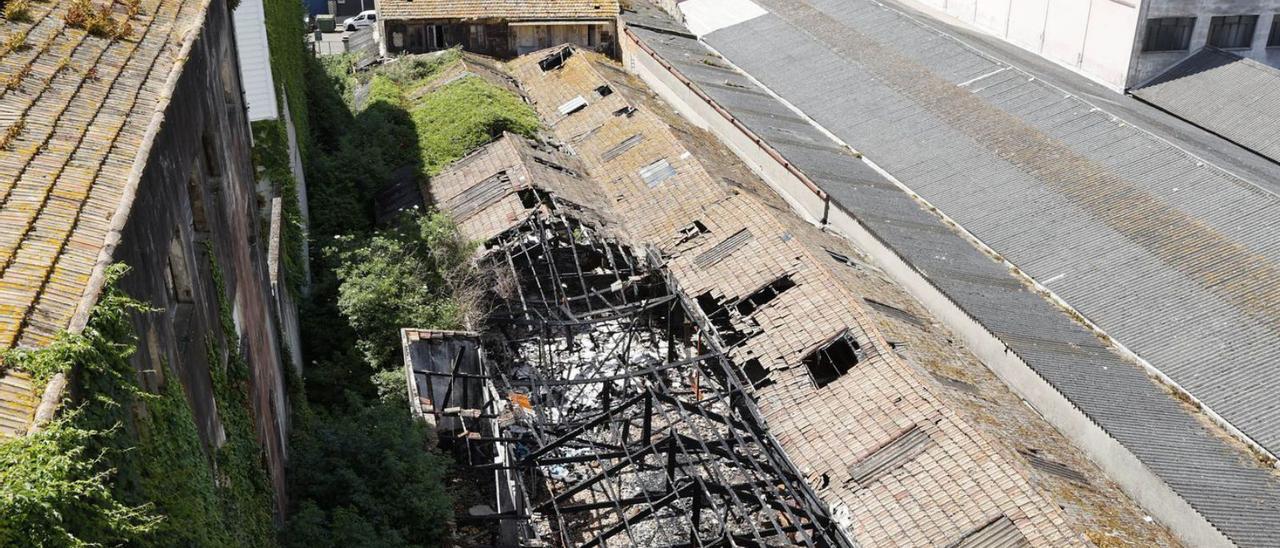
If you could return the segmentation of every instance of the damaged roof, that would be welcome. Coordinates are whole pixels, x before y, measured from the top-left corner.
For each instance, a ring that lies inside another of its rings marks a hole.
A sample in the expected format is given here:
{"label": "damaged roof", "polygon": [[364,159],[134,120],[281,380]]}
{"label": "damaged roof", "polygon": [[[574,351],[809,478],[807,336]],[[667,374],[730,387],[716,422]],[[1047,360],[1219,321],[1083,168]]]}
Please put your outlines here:
{"label": "damaged roof", "polygon": [[598,20],[615,18],[620,12],[619,1],[612,0],[380,0],[378,7],[379,16],[385,19],[503,19],[511,21],[563,20]]}
{"label": "damaged roof", "polygon": [[[112,3],[112,19],[123,34],[115,37],[99,37],[65,23],[71,2],[30,2],[26,21],[3,20],[0,24],[0,135],[0,349],[48,344],[60,332],[71,327],[77,313],[85,315],[100,288],[100,268],[104,266],[113,224],[128,214],[127,189],[136,182],[169,99],[166,84],[181,69],[185,51],[204,22],[205,0],[146,1],[134,13],[123,3]],[[6,422],[12,405],[10,375],[3,381]],[[24,430],[10,424],[3,432]]]}
{"label": "damaged roof", "polygon": [[486,241],[506,231],[552,201],[560,207],[573,209],[575,217],[605,229],[613,223],[591,182],[584,177],[585,172],[579,161],[555,149],[509,133],[504,133],[501,137],[460,159],[422,185],[424,201],[450,213],[464,236],[471,240]]}
{"label": "damaged roof", "polygon": [[1166,111],[1280,163],[1280,69],[1212,47],[1205,47],[1167,70],[1147,83],[1131,91],[1133,95]]}
{"label": "damaged roof", "polygon": [[[1241,544],[1272,545],[1280,534],[1280,484],[1269,462],[1262,462],[1195,407],[1176,397],[1053,303],[1040,296],[931,211],[924,210],[914,196],[839,149],[831,139],[693,37],[647,27],[661,13],[654,9],[640,23],[646,27],[627,26],[631,33],[743,124],[831,195],[831,209],[842,209],[993,334],[1081,411],[1124,446],[1225,535]],[[933,157],[914,168],[932,178],[955,172],[966,178],[989,167],[987,163],[956,164],[948,147],[960,147],[966,141],[951,141],[917,132],[899,142],[899,149],[881,149],[901,162]],[[757,50],[751,38],[781,32],[800,40],[813,40],[802,32],[771,15],[713,34],[707,39],[722,52],[751,49],[734,59],[745,65],[774,55],[766,45]],[[838,120],[818,120],[831,126],[856,120],[863,135],[878,138],[913,130],[880,118],[911,106],[892,94],[881,104],[866,102],[867,115]],[[978,227],[1005,228],[1023,233],[1018,245],[1043,252],[1049,249],[1026,221],[1057,213],[1050,204],[1042,213],[1022,215],[1016,223],[998,222],[989,202],[981,207],[988,216]],[[1206,372],[1206,341],[1237,342],[1231,338],[1180,338],[1200,351],[1181,355]],[[886,7],[872,12],[909,32],[930,34]],[[973,198],[981,187],[957,183],[947,200]],[[1062,110],[1063,115],[1082,115],[1082,122],[1109,127],[1116,121],[1096,123],[1096,110]],[[1083,264],[1096,269],[1099,257],[1087,248],[1071,247],[1065,252],[1078,253]],[[843,62],[805,46],[806,55],[818,56],[838,68]],[[1135,293],[1120,299],[1134,320]],[[1166,337],[1166,331],[1140,320],[1152,337]],[[1025,202],[1005,200],[1002,205],[1043,206],[1029,196]],[[802,56],[786,60],[786,66],[818,62]],[[1187,173],[1196,177],[1220,174],[1207,167]],[[874,86],[870,79],[846,79],[857,87]],[[804,96],[829,107],[832,96]],[[1179,314],[1188,315],[1193,308],[1177,299]],[[1115,131],[1147,140],[1122,124]],[[1083,230],[1054,227],[1055,232],[1082,234]],[[929,39],[944,47],[950,38],[935,36]],[[975,52],[956,50],[951,53],[965,59]],[[1084,103],[1074,97],[1056,96],[1052,99]],[[1095,296],[1089,303],[1108,303],[1106,296]],[[1267,374],[1247,376],[1256,384]],[[1035,78],[1023,84],[1037,87]]]}
{"label": "damaged roof", "polygon": [[[619,68],[589,53],[559,49],[518,58],[510,66],[545,122],[582,163],[630,238],[657,251],[682,289],[695,299],[725,342],[731,359],[753,375],[759,407],[776,439],[859,544],[945,544],[987,534],[1001,534],[1037,545],[1082,545],[1088,535],[1118,535],[1151,543],[1175,544],[1161,527],[1143,522],[1142,513],[1048,425],[1036,419],[971,356],[938,340],[946,338],[906,297],[857,254],[766,201],[738,189],[751,174],[721,148],[716,164],[705,164],[702,157],[718,153],[703,145],[710,139],[649,102],[630,98],[644,93]],[[895,335],[916,344],[928,369],[899,354],[880,329],[884,321],[908,321],[917,331],[897,329]],[[1091,488],[1039,473],[1034,461],[1094,479]],[[955,387],[971,387],[986,404],[956,403]],[[878,283],[845,284],[837,271],[856,278],[877,277]],[[993,416],[1018,424],[996,428],[978,427]],[[495,208],[493,223],[511,223]],[[861,298],[872,287],[880,300]],[[956,354],[954,360],[934,356],[942,351]]]}

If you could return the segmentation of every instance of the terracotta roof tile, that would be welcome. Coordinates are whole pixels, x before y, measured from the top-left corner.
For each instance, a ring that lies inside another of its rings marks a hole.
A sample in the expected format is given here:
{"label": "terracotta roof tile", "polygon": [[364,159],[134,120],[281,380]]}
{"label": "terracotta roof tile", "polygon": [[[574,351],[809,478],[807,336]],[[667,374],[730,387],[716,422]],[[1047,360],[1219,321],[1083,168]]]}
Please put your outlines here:
{"label": "terracotta roof tile", "polygon": [[[176,55],[181,46],[194,37],[207,4],[205,0],[146,0],[131,21],[132,34],[116,39],[96,37],[64,24],[69,2],[32,2],[29,23],[0,21],[0,43],[21,42],[24,46],[0,53],[0,81],[7,83],[0,91],[0,177],[0,350],[18,345],[37,346],[48,343],[59,331],[66,330],[87,287],[97,256],[103,248],[110,218],[120,204],[130,171],[144,145],[145,132],[154,115],[168,105],[160,90],[181,61]],[[16,378],[10,371],[0,382]],[[115,18],[127,17],[118,9]]]}

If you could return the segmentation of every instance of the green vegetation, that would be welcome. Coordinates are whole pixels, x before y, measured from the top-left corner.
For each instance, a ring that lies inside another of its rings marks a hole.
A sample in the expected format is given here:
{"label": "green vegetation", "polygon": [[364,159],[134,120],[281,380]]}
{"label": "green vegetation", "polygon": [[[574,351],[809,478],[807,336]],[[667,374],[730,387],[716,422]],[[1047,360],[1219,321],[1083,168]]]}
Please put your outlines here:
{"label": "green vegetation", "polygon": [[[59,372],[75,371],[72,393],[79,396],[64,403],[64,415],[37,433],[0,444],[0,545],[73,546],[102,545],[175,546],[260,546],[272,543],[271,498],[261,463],[262,457],[250,419],[246,386],[248,370],[237,355],[235,331],[226,332],[228,367],[221,367],[223,352],[214,338],[209,339],[214,392],[227,441],[210,456],[202,443],[186,395],[176,378],[162,378],[159,393],[144,391],[130,358],[137,347],[131,317],[154,312],[116,289],[115,282],[128,271],[119,264],[108,273],[111,280],[95,308],[88,326],[78,335],[66,333],[45,349],[7,352],[3,360],[44,380]],[[221,274],[211,259],[221,296]],[[166,377],[171,374],[167,367],[155,374]],[[229,322],[230,308],[221,303]]]}
{"label": "green vegetation", "polygon": [[308,97],[306,66],[312,57],[302,38],[305,32],[303,21],[306,13],[302,0],[266,0],[263,7],[269,47],[269,54],[273,80],[278,88],[278,99],[281,103],[281,113],[285,110],[282,106],[287,98],[288,112],[295,125],[300,147],[305,156],[311,137],[307,111]]}
{"label": "green vegetation", "polygon": [[515,96],[478,78],[466,78],[447,85],[425,97],[412,107],[413,120],[418,128],[431,128],[419,133],[419,144],[421,148],[424,171],[427,175],[434,175],[448,164],[506,131],[530,136],[537,130],[539,123],[535,114]]}
{"label": "green vegetation", "polygon": [[394,229],[380,231],[361,242],[344,239],[345,248],[330,248],[330,253],[337,253],[338,308],[356,333],[358,346],[367,361],[379,370],[397,367],[400,356],[399,328],[425,326],[443,329],[458,329],[464,326],[464,316],[474,299],[463,298],[475,288],[474,273],[467,264],[476,246],[462,240],[454,226],[445,215],[437,213],[423,216]]}
{"label": "green vegetation", "polygon": [[[313,290],[303,309],[306,398],[295,404],[289,482],[293,505],[281,542],[291,546],[435,546],[449,539],[456,487],[445,488],[451,459],[436,452],[431,433],[409,415],[399,364],[401,327],[456,329],[476,315],[477,291],[483,287],[469,261],[476,246],[463,240],[448,217],[439,213],[410,214],[392,227],[373,226],[373,197],[392,180],[392,174],[405,166],[420,174],[432,173],[506,130],[530,134],[538,128],[535,114],[514,95],[477,79],[462,79],[411,101],[412,91],[425,84],[459,57],[455,51],[439,56],[402,59],[367,74],[352,76],[344,59],[311,62],[307,69],[314,141],[308,171],[313,239],[325,252],[312,256]],[[366,86],[360,108],[353,108],[356,86]]]}
{"label": "green vegetation", "polygon": [[306,262],[304,242],[306,237],[300,208],[298,182],[293,173],[289,153],[287,129],[282,121],[262,120],[252,124],[254,139],[253,159],[255,164],[263,169],[268,180],[272,183],[275,195],[281,197],[282,207],[282,231],[281,250],[287,278],[287,287],[297,296],[305,283]]}

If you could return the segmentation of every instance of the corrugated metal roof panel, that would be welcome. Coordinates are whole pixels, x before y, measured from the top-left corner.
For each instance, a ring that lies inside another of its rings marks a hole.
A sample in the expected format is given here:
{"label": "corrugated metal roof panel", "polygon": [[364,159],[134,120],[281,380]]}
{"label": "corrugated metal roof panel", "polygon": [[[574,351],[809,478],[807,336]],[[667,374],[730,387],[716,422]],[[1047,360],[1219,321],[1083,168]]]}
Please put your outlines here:
{"label": "corrugated metal roof panel", "polygon": [[1000,517],[970,533],[948,548],[1016,548],[1031,547],[1030,543],[1021,533],[1014,522],[1002,514]]}
{"label": "corrugated metal roof panel", "polygon": [[932,439],[919,425],[913,425],[893,439],[849,468],[850,480],[860,487],[865,487],[906,464],[928,449],[933,443]]}
{"label": "corrugated metal roof panel", "polygon": [[649,187],[655,187],[676,174],[675,168],[671,165],[667,159],[661,159],[650,164],[642,168],[638,172],[640,176]]}
{"label": "corrugated metal roof panel", "polygon": [[753,235],[750,229],[745,228],[733,234],[711,248],[697,256],[694,260],[694,265],[703,269],[709,268],[732,254],[746,245],[753,239]]}

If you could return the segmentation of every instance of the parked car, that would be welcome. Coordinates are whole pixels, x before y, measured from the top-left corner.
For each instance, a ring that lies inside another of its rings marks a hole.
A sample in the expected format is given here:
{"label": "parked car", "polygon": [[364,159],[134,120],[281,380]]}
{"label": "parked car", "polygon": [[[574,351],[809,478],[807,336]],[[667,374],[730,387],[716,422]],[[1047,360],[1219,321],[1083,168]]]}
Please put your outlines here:
{"label": "parked car", "polygon": [[367,10],[360,13],[354,17],[347,19],[344,23],[343,29],[347,31],[353,31],[372,26],[377,20],[376,11],[372,10]]}

